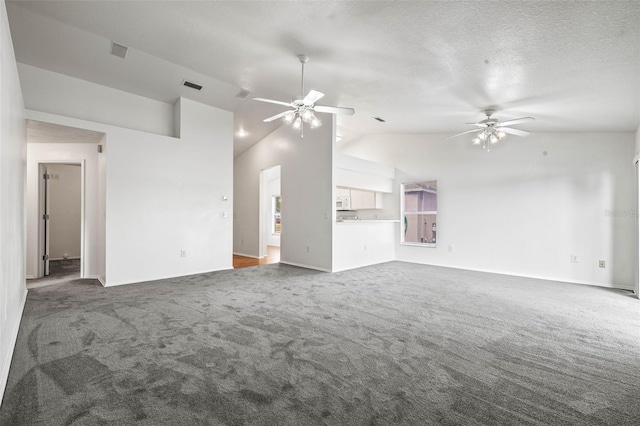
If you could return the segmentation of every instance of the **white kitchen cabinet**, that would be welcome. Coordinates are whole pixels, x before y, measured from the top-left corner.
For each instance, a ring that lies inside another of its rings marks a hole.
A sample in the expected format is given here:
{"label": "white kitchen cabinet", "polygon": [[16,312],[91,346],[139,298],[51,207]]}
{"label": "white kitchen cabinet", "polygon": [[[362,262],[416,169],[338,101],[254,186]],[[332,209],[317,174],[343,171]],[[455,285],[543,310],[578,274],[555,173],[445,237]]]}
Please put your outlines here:
{"label": "white kitchen cabinet", "polygon": [[375,195],[375,208],[378,209],[382,209],[384,208],[383,199],[383,194],[379,192],[376,192]]}
{"label": "white kitchen cabinet", "polygon": [[336,187],[336,197],[340,197],[349,196],[351,203],[351,209],[355,210],[362,209],[382,209],[382,193],[345,187]]}
{"label": "white kitchen cabinet", "polygon": [[350,196],[350,192],[351,192],[350,188],[342,187],[336,187],[336,197],[346,197]]}
{"label": "white kitchen cabinet", "polygon": [[351,207],[356,210],[361,209],[372,209],[376,208],[375,193],[376,192],[359,190],[355,189],[351,189],[350,193],[351,201]]}

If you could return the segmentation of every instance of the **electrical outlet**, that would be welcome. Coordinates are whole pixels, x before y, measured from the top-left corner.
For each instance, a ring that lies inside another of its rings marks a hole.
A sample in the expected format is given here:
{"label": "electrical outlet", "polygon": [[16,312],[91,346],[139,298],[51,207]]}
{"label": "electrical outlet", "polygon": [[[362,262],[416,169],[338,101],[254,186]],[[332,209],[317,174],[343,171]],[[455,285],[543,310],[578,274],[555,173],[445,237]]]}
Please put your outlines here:
{"label": "electrical outlet", "polygon": [[180,256],[183,257],[187,257],[187,251],[185,249],[181,249],[180,252]]}
{"label": "electrical outlet", "polygon": [[222,218],[226,218],[228,217],[228,213],[225,211],[221,211],[220,213],[220,217]]}
{"label": "electrical outlet", "polygon": [[606,266],[605,262],[604,260],[600,260],[599,263],[599,268],[605,268]]}
{"label": "electrical outlet", "polygon": [[573,263],[578,263],[578,256],[575,254],[571,254],[570,261]]}
{"label": "electrical outlet", "polygon": [[307,245],[307,253],[310,253],[311,249],[311,246],[309,245]]}
{"label": "electrical outlet", "polygon": [[448,252],[453,253],[454,251],[454,246],[450,245],[448,247]]}
{"label": "electrical outlet", "polygon": [[367,251],[367,246],[365,243],[364,247],[364,251]]}

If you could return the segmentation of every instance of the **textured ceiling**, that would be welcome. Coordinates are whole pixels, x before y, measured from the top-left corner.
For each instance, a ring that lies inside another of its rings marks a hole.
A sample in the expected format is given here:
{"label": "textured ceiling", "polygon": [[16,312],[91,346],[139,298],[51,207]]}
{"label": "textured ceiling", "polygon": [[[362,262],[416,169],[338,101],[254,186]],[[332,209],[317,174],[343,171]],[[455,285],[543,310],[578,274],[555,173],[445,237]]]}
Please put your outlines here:
{"label": "textured ceiling", "polygon": [[[457,133],[468,129],[464,123],[482,119],[482,109],[495,106],[499,120],[531,115],[537,120],[517,127],[533,131],[635,131],[640,118],[640,1],[559,1],[423,1],[411,2],[379,1],[370,2],[350,1],[199,1],[123,2],[7,1],[12,34],[18,61],[166,102],[182,96],[235,112],[235,130],[245,129],[250,135],[243,139],[236,137],[236,154],[242,152],[282,123],[264,123],[260,120],[283,110],[278,106],[235,97],[244,88],[253,96],[290,100],[299,96],[300,66],[295,55],[303,53],[311,58],[305,70],[306,86],[326,93],[320,104],[354,107],[356,115],[338,118],[338,132],[345,141],[369,133]],[[124,61],[107,54],[111,39],[131,48]],[[205,86],[201,94],[179,85],[184,78]],[[387,123],[376,122],[372,117],[383,117]]]}

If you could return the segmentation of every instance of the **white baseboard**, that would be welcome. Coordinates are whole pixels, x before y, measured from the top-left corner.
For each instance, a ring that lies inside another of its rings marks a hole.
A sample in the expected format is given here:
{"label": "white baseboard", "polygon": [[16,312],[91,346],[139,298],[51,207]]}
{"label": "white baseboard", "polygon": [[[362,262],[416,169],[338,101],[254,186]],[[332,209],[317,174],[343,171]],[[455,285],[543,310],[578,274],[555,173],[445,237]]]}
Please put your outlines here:
{"label": "white baseboard", "polygon": [[469,268],[445,264],[429,263],[419,262],[407,260],[400,260],[396,259],[395,261],[400,262],[419,264],[433,266],[470,271],[488,273],[500,275],[527,278],[540,280],[560,282],[572,284],[585,285],[599,287],[633,291],[633,288],[625,286],[616,285],[607,283],[588,281],[570,280],[570,279],[539,275],[527,275],[481,268]]}
{"label": "white baseboard", "polygon": [[9,374],[9,372],[17,340],[19,329],[27,297],[28,291],[26,288],[24,294],[16,324],[15,323],[14,331],[11,337],[11,341],[7,349],[9,354],[6,363],[2,366],[2,370],[0,378],[0,405],[3,398],[5,392]]}
{"label": "white baseboard", "polygon": [[281,260],[279,263],[288,265],[293,266],[320,271],[323,272],[332,272],[331,270],[314,266],[303,264],[296,263],[283,261]]}
{"label": "white baseboard", "polygon": [[105,282],[101,276],[95,275],[87,275],[83,278],[88,279],[95,279],[99,281],[103,287],[107,287],[106,286]]}
{"label": "white baseboard", "polygon": [[191,273],[180,275],[162,276],[146,279],[143,281],[137,281],[117,282],[115,283],[111,282],[105,285],[105,287],[112,287],[116,286],[146,283],[154,281],[166,280],[170,279],[179,278],[185,278],[190,276],[206,274],[213,272],[223,271],[230,270],[234,270],[233,266],[230,264],[224,267],[214,269],[190,272]]}
{"label": "white baseboard", "polygon": [[27,275],[26,278],[28,280],[32,279],[36,279],[36,277],[31,275]]}

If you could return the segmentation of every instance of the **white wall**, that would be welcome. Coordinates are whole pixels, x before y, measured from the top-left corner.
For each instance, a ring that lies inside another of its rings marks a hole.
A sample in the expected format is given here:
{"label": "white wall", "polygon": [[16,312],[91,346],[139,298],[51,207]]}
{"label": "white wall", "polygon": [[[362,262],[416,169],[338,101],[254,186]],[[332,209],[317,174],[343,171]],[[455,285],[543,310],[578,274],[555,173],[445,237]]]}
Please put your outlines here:
{"label": "white wall", "polygon": [[18,67],[24,95],[24,102],[27,108],[32,110],[51,113],[101,123],[167,136],[175,136],[174,109],[172,104],[168,104],[65,75],[20,63]]}
{"label": "white wall", "polygon": [[281,262],[327,271],[332,270],[332,235],[335,218],[333,173],[332,168],[335,132],[333,116],[324,116],[321,128],[306,130],[303,139],[300,134],[289,126],[283,125],[257,144],[235,159],[234,180],[235,203],[234,230],[234,252],[257,257],[259,253],[260,187],[260,171],[281,164],[282,227],[281,242]]}
{"label": "white wall", "polygon": [[[633,248],[634,218],[625,212],[635,211],[634,172],[630,159],[634,150],[634,133],[565,134],[534,134],[526,138],[510,137],[489,152],[479,149],[463,138],[444,142],[445,135],[379,135],[362,138],[340,148],[344,153],[398,167],[395,201],[399,205],[398,185],[402,182],[438,179],[438,248],[400,246],[396,237],[396,256],[398,260],[623,288],[633,288]],[[570,254],[577,254],[579,263],[570,263]],[[598,268],[598,260],[606,260],[606,269]]]}
{"label": "white wall", "polygon": [[81,246],[81,164],[49,164],[46,171],[50,176],[50,208],[49,212],[50,218],[50,259],[79,258]]}
{"label": "white wall", "polygon": [[355,188],[377,192],[392,192],[395,175],[395,168],[344,154],[340,152],[336,152],[335,157],[334,180],[337,186]]}
{"label": "white wall", "polygon": [[[108,286],[208,272],[232,267],[233,161],[233,117],[232,113],[181,98],[179,106],[181,138],[173,138],[41,112],[28,111],[29,119],[97,131],[105,133],[105,164],[97,163],[97,168],[104,167],[106,172],[104,190],[98,177],[95,193],[105,192],[105,279]],[[98,220],[96,235],[101,236],[101,225]],[[186,256],[181,258],[181,250],[186,250]],[[227,196],[229,201],[222,201],[222,196]]]}
{"label": "white wall", "polygon": [[[116,129],[107,132],[108,155],[107,160],[107,279],[109,285],[172,277],[232,268],[233,162],[233,117],[232,113],[184,99],[180,99],[180,139],[168,138]],[[181,250],[186,250],[186,257],[181,257]],[[227,196],[229,201],[222,201],[222,196]]]}
{"label": "white wall", "polygon": [[335,272],[395,260],[395,240],[396,230],[399,226],[399,221],[373,221],[359,220],[361,221],[339,223],[335,224],[333,255],[333,271]]}
{"label": "white wall", "polygon": [[0,356],[0,405],[5,388],[21,317],[27,293],[25,282],[25,232],[24,209],[26,148],[26,130],[24,116],[24,106],[7,17],[5,2],[3,0],[0,4],[0,94],[0,171]]}

